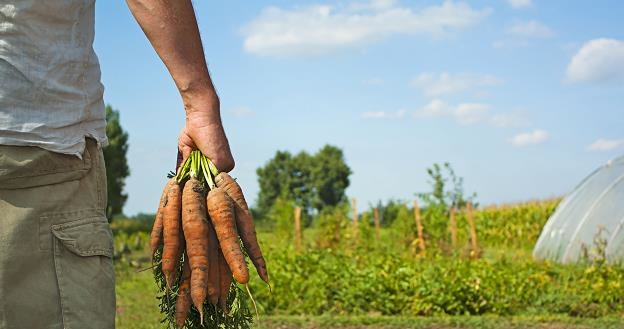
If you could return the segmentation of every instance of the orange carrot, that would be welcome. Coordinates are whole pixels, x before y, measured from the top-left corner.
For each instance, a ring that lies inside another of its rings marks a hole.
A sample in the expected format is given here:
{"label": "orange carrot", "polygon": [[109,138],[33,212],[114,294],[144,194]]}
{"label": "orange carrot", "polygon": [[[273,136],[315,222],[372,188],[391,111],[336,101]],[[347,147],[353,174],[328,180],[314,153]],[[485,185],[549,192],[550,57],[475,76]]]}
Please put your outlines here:
{"label": "orange carrot", "polygon": [[264,282],[269,283],[268,272],[266,266],[266,262],[263,256],[257,239],[255,227],[252,217],[240,186],[227,172],[220,172],[215,178],[216,185],[224,190],[234,201],[236,224],[240,236],[248,255],[256,268],[259,275]]}
{"label": "orange carrot", "polygon": [[219,274],[219,245],[214,228],[211,223],[209,223],[208,246],[208,257],[209,271],[208,275],[209,277],[207,286],[208,288],[207,294],[211,304],[217,305],[219,296],[220,279]]}
{"label": "orange carrot", "polygon": [[182,219],[184,235],[186,243],[186,250],[191,271],[191,296],[193,303],[200,313],[201,322],[203,325],[203,304],[206,298],[208,277],[208,239],[209,229],[205,203],[205,197],[203,193],[201,184],[196,178],[191,178],[186,183],[183,191],[182,200]]}
{"label": "orange carrot", "polygon": [[220,305],[224,312],[228,313],[227,305],[227,301],[229,293],[232,280],[232,273],[227,263],[221,250],[219,248],[219,275],[220,279],[219,296],[218,300]]}
{"label": "orange carrot", "polygon": [[175,309],[176,315],[176,323],[179,328],[182,328],[186,319],[191,306],[190,283],[191,276],[191,272],[187,256],[185,260],[177,297]]}
{"label": "orange carrot", "polygon": [[240,247],[235,221],[235,216],[232,199],[220,188],[216,187],[209,192],[207,199],[208,212],[215,228],[216,234],[225,259],[236,281],[242,284],[246,284],[249,280],[249,272],[245,262],[244,256]]}
{"label": "orange carrot", "polygon": [[182,245],[183,241],[181,231],[180,211],[181,207],[181,187],[177,184],[172,184],[167,194],[167,199],[163,208],[163,243],[162,266],[162,271],[166,280],[167,287],[171,288],[174,277],[173,275],[176,269],[183,247]]}
{"label": "orange carrot", "polygon": [[169,190],[173,184],[177,184],[175,178],[171,178],[166,184],[160,199],[152,230],[150,236],[150,246],[152,258],[158,246],[162,243],[163,237],[163,217],[164,211],[163,211],[167,201],[167,195]]}

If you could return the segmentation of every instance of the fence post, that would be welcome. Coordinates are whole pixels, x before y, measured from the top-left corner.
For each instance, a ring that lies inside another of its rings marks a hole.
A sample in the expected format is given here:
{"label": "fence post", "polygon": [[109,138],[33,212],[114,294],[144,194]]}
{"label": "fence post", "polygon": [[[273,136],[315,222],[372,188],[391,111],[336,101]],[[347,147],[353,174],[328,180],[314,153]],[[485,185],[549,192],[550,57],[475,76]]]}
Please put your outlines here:
{"label": "fence post", "polygon": [[477,236],[476,226],[475,225],[473,213],[473,207],[471,202],[470,201],[467,205],[467,216],[470,227],[471,243],[472,250],[471,255],[475,258],[479,257],[480,253],[478,241]]}
{"label": "fence post", "polygon": [[453,248],[455,248],[457,244],[457,232],[456,213],[456,209],[457,208],[453,207],[450,210],[450,223],[451,243]]}
{"label": "fence post", "polygon": [[377,241],[379,241],[380,237],[380,221],[379,214],[379,210],[376,206],[376,208],[374,208],[374,221],[376,236]]}
{"label": "fence post", "polygon": [[302,244],[301,220],[301,208],[299,207],[295,207],[294,210],[294,220],[295,238],[294,236],[295,244],[295,249],[299,251],[301,250]]}
{"label": "fence post", "polygon": [[423,227],[421,222],[420,209],[417,200],[414,200],[413,203],[414,213],[417,230],[419,247],[421,251],[425,252],[425,242],[423,236]]}

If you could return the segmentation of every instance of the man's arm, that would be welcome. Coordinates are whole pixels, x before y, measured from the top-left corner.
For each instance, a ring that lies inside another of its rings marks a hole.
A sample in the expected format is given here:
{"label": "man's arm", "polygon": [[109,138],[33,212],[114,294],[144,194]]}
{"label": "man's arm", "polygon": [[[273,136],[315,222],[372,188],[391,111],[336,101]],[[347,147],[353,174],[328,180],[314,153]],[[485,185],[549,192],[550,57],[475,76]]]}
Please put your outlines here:
{"label": "man's arm", "polygon": [[197,148],[210,158],[221,171],[230,171],[234,166],[234,161],[221,123],[219,99],[213,85],[207,68],[200,36],[191,0],[164,1],[160,0],[127,0],[127,4],[135,18],[172,76],[181,95],[186,113],[186,124],[179,138],[179,146],[185,159],[191,150]]}

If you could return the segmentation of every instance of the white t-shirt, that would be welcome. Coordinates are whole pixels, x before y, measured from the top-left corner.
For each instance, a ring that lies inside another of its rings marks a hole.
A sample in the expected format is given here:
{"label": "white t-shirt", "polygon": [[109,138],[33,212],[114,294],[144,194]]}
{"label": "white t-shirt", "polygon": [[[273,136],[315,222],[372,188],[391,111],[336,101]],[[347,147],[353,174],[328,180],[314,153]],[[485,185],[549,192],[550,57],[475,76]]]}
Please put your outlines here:
{"label": "white t-shirt", "polygon": [[85,137],[93,137],[101,145],[107,145],[103,92],[104,88],[100,81],[101,74],[98,59],[93,49],[95,10],[95,0],[0,0],[0,145],[36,146],[55,152],[81,156],[85,146]]}

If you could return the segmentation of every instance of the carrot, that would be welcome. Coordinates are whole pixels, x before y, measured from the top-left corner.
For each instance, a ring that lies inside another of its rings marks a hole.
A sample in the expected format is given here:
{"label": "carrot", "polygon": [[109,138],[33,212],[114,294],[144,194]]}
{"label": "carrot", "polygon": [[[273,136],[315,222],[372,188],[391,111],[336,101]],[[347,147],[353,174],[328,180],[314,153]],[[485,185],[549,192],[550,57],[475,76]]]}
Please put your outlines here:
{"label": "carrot", "polygon": [[208,290],[207,293],[211,304],[217,305],[219,296],[220,279],[219,274],[219,245],[214,227],[212,225],[209,221],[208,248],[208,258],[209,270],[208,275],[209,277],[207,286]]}
{"label": "carrot", "polygon": [[184,265],[178,292],[178,296],[176,302],[175,310],[176,314],[176,323],[179,328],[183,327],[189,312],[191,306],[190,283],[191,276],[191,272],[188,260],[188,257],[184,257],[185,259]]}
{"label": "carrot", "polygon": [[224,190],[234,201],[236,224],[241,239],[248,255],[256,268],[260,278],[268,284],[269,282],[268,272],[266,266],[266,262],[263,256],[257,239],[255,227],[252,217],[240,186],[227,172],[220,172],[215,178],[216,185]]}
{"label": "carrot", "polygon": [[201,322],[203,325],[203,304],[206,298],[208,277],[208,239],[209,229],[204,196],[201,184],[197,179],[192,178],[187,181],[182,194],[182,221],[187,253],[191,272],[191,296],[193,303],[200,313]]}
{"label": "carrot", "polygon": [[216,187],[209,192],[207,199],[208,212],[214,225],[217,237],[225,259],[233,274],[235,280],[242,284],[246,284],[249,280],[249,272],[245,262],[244,256],[240,247],[235,221],[235,217],[232,199],[220,188]]}
{"label": "carrot", "polygon": [[221,307],[224,312],[228,313],[227,305],[227,301],[229,293],[232,280],[232,273],[229,268],[227,263],[221,250],[219,248],[219,274],[220,278],[219,295],[218,300]]}
{"label": "carrot", "polygon": [[150,236],[150,246],[152,257],[158,247],[162,242],[163,238],[163,210],[167,202],[167,195],[169,190],[173,184],[177,184],[175,178],[171,178],[166,184],[160,199],[152,230]]}
{"label": "carrot", "polygon": [[162,210],[163,214],[163,243],[162,266],[162,271],[166,280],[167,287],[171,288],[174,279],[173,275],[180,257],[183,250],[183,241],[181,231],[180,218],[181,200],[182,196],[179,184],[172,184],[167,193],[167,200]]}

